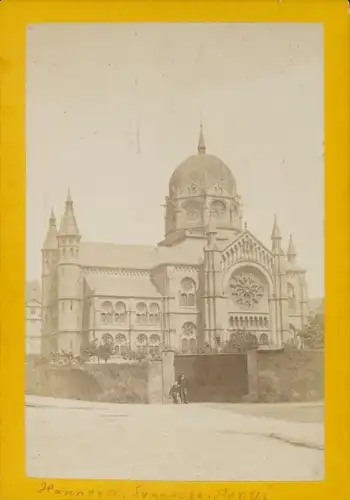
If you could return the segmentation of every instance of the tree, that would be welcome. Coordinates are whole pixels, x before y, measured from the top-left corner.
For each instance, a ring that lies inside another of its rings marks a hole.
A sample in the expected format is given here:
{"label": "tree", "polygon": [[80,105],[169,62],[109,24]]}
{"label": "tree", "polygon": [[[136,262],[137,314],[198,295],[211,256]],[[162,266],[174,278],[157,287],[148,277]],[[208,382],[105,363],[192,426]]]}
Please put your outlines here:
{"label": "tree", "polygon": [[105,362],[106,363],[113,353],[113,348],[112,344],[108,343],[104,343],[98,347],[96,351],[96,355],[98,358],[99,359],[103,359]]}
{"label": "tree", "polygon": [[324,314],[321,312],[319,312],[314,315],[309,317],[308,323],[298,333],[299,338],[303,341],[304,346],[311,348],[323,347],[324,343]]}

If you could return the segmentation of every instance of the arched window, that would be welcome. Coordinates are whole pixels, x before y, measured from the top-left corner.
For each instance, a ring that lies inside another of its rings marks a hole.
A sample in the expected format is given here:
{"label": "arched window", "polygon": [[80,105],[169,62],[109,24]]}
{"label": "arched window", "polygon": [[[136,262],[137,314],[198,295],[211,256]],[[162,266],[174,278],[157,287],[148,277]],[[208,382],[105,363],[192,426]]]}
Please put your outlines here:
{"label": "arched window", "polygon": [[187,297],[187,305],[190,306],[194,306],[195,304],[195,295],[193,293],[189,293]]}
{"label": "arched window", "polygon": [[215,200],[211,205],[210,209],[211,213],[214,217],[219,218],[226,214],[227,209],[225,204],[223,201],[219,200]]}
{"label": "arched window", "polygon": [[111,334],[109,333],[104,333],[102,337],[102,344],[105,345],[109,345],[113,346],[113,338]]}
{"label": "arched window", "polygon": [[102,322],[104,322],[111,323],[112,321],[113,308],[113,304],[109,301],[104,301],[101,305],[101,318]]}
{"label": "arched window", "polygon": [[146,335],[142,334],[141,334],[137,336],[136,349],[138,354],[147,354],[148,352],[148,340]]}
{"label": "arched window", "polygon": [[196,293],[196,284],[194,280],[188,277],[186,277],[181,281],[180,288],[181,286],[180,295],[180,306],[185,306],[192,307],[196,305],[195,295]]}
{"label": "arched window", "polygon": [[158,334],[153,334],[150,336],[149,343],[149,353],[154,356],[160,354],[160,346],[161,340]]}
{"label": "arched window", "polygon": [[195,338],[191,338],[190,341],[190,352],[196,352],[197,342]]}
{"label": "arched window", "polygon": [[122,324],[126,322],[126,307],[124,303],[120,301],[116,303],[115,308],[114,317],[114,321],[119,324]]}
{"label": "arched window", "polygon": [[260,335],[259,342],[262,345],[268,345],[269,343],[269,339],[267,334],[263,333]]}
{"label": "arched window", "polygon": [[180,296],[180,306],[187,306],[187,294],[185,293],[181,293]]}
{"label": "arched window", "polygon": [[117,334],[115,338],[115,352],[117,355],[124,356],[127,354],[127,339],[125,335],[123,334]]}
{"label": "arched window", "polygon": [[150,323],[156,325],[160,324],[160,312],[159,305],[156,303],[151,303],[149,307],[149,313]]}
{"label": "arched window", "polygon": [[187,352],[195,352],[197,344],[196,325],[191,322],[187,322],[183,325],[182,329],[181,342],[182,350],[184,353]]}
{"label": "arched window", "polygon": [[141,302],[136,305],[136,317],[137,323],[142,324],[144,324],[148,322],[148,311],[147,306],[145,303]]}
{"label": "arched window", "polygon": [[189,342],[187,338],[182,338],[181,345],[181,349],[183,353],[187,353],[189,349]]}
{"label": "arched window", "polygon": [[192,200],[190,200],[185,203],[182,208],[184,209],[186,216],[187,223],[191,226],[191,225],[196,224],[200,221],[201,217],[201,204],[196,201]]}

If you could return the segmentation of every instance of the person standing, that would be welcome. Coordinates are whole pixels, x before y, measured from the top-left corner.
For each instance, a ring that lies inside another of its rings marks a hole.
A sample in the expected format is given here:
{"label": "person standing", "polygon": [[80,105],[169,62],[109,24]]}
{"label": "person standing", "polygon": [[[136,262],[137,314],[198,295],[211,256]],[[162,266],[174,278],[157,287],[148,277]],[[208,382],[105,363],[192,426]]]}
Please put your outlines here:
{"label": "person standing", "polygon": [[178,379],[179,390],[180,398],[182,404],[188,404],[188,383],[186,378],[185,377],[184,373],[181,373]]}

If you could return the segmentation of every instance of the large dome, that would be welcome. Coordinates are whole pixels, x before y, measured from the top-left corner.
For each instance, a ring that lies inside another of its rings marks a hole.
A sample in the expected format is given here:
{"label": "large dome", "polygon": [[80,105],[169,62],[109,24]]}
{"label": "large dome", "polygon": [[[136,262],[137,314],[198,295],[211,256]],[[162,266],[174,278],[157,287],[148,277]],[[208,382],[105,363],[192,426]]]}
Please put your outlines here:
{"label": "large dome", "polygon": [[177,167],[173,173],[169,183],[169,192],[171,196],[176,193],[183,194],[187,194],[191,185],[194,184],[201,190],[211,190],[216,184],[220,185],[224,188],[228,195],[233,196],[236,194],[236,185],[235,180],[230,169],[221,159],[214,155],[206,154],[203,134],[201,129],[198,146],[198,154],[190,156],[186,159]]}

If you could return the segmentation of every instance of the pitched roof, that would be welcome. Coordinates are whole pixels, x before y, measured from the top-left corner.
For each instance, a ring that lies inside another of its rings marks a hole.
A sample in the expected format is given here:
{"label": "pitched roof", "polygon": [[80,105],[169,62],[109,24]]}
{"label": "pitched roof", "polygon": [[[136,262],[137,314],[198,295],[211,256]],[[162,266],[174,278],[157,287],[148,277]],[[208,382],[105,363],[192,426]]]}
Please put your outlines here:
{"label": "pitched roof", "polygon": [[26,301],[25,305],[28,307],[41,307],[41,302],[38,302],[40,301],[36,299],[32,299],[28,301]]}
{"label": "pitched roof", "polygon": [[84,277],[90,289],[94,294],[103,296],[124,297],[147,298],[157,298],[161,296],[152,282],[149,276],[130,276],[100,275],[91,275],[89,274]]}
{"label": "pitched roof", "polygon": [[108,267],[136,269],[151,269],[156,266],[162,264],[186,264],[195,265],[199,264],[199,255],[197,251],[191,251],[187,246],[181,245],[173,247],[166,247],[146,245],[126,245],[106,243],[82,242],[80,248],[80,261],[83,266],[88,267]]}

